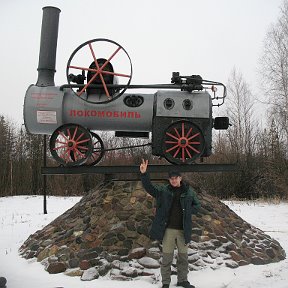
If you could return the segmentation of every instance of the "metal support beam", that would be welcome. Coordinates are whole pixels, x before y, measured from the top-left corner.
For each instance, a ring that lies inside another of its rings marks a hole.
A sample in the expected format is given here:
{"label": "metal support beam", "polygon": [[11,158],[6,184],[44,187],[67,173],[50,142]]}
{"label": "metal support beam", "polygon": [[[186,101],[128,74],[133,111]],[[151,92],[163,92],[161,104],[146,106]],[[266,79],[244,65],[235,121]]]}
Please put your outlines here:
{"label": "metal support beam", "polygon": [[[139,174],[139,165],[127,166],[122,165],[118,166],[87,166],[65,167],[41,167],[41,175],[64,175],[71,174],[69,175],[78,174],[116,174],[135,173]],[[177,170],[185,173],[192,172],[231,172],[237,170],[237,164],[205,164],[183,165],[176,165],[178,166],[170,165],[154,165],[152,164],[148,166],[148,171],[151,173],[166,173],[172,170],[178,169]]]}
{"label": "metal support beam", "polygon": [[[43,174],[43,213],[46,214],[47,214],[47,175]],[[43,164],[45,169],[46,167],[47,161],[47,157],[46,153],[47,147],[46,135],[44,135],[43,140]]]}

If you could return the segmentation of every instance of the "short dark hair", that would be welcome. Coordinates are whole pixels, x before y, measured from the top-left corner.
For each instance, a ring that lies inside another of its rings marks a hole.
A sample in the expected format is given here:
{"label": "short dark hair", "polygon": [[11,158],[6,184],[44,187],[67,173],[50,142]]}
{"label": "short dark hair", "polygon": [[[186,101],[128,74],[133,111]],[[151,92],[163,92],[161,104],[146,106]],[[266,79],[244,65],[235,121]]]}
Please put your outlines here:
{"label": "short dark hair", "polygon": [[174,171],[170,171],[168,174],[169,179],[170,178],[175,177],[181,177],[181,173],[179,171],[173,170]]}

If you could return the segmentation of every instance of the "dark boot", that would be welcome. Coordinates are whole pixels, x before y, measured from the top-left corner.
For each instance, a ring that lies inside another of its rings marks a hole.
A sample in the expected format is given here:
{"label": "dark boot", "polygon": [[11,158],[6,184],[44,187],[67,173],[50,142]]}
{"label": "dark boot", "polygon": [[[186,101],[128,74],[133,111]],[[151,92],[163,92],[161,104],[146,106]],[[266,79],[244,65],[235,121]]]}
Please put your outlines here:
{"label": "dark boot", "polygon": [[195,286],[193,286],[193,285],[188,282],[190,281],[185,281],[181,282],[177,282],[177,285],[175,286],[180,286],[186,288],[195,288]]}
{"label": "dark boot", "polygon": [[164,284],[163,283],[162,288],[169,288],[169,284]]}

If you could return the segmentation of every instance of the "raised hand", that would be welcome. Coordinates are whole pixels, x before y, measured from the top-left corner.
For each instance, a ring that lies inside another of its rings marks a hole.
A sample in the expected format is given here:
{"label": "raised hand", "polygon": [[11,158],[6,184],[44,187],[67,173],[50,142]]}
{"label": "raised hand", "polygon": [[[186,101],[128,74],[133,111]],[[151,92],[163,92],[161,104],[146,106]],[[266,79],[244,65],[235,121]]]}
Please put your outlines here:
{"label": "raised hand", "polygon": [[147,171],[148,161],[149,160],[146,160],[142,159],[142,163],[140,165],[140,171],[142,174],[146,172]]}

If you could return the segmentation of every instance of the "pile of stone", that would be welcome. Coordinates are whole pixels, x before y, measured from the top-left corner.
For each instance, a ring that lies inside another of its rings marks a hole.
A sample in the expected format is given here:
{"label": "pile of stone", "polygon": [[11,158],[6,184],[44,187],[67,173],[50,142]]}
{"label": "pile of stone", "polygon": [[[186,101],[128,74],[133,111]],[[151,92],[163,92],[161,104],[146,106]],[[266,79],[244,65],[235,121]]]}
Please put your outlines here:
{"label": "pile of stone", "polygon": [[0,277],[0,288],[6,288],[6,285],[7,281],[5,277]]}
{"label": "pile of stone", "polygon": [[[45,269],[51,274],[63,272],[71,276],[80,276],[82,280],[91,280],[103,276],[119,280],[128,280],[138,277],[147,276],[155,279],[158,277],[161,260],[161,243],[149,240],[149,231],[154,215],[154,199],[144,191],[141,182],[110,181],[103,183],[96,189],[83,197],[80,202],[60,216],[41,230],[31,235],[20,248],[21,255],[27,259],[35,258],[44,265]],[[197,191],[202,206],[198,214],[193,216],[193,224],[192,239],[188,251],[189,267],[190,271],[208,268],[217,269],[223,266],[234,268],[244,265],[251,264],[261,265],[279,261],[285,259],[285,252],[278,242],[260,230],[246,222],[238,216],[217,198],[213,197],[202,191]],[[175,251],[174,270],[176,266],[177,251]]]}

